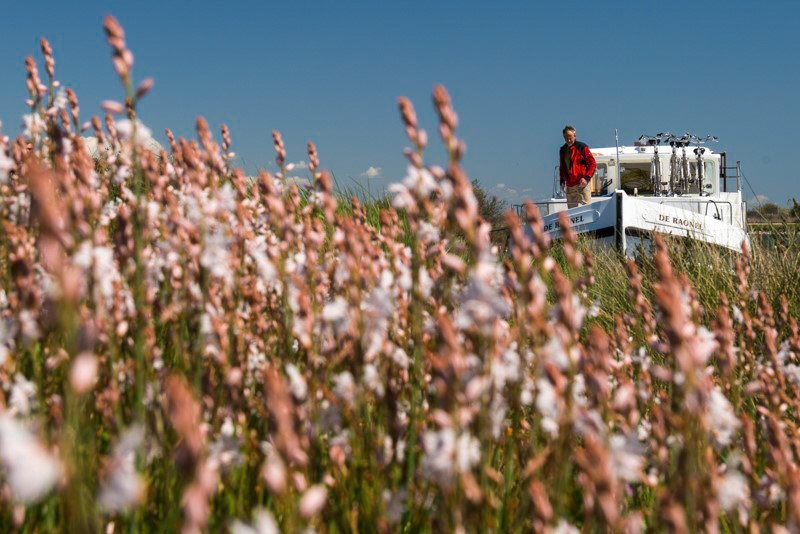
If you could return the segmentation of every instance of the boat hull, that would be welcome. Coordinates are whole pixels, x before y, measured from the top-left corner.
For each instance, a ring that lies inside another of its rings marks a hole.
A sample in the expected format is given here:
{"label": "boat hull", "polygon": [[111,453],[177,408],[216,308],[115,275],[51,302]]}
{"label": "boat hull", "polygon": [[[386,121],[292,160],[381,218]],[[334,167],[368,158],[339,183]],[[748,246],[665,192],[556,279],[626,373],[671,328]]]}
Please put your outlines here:
{"label": "boat hull", "polygon": [[[702,197],[698,199],[674,197],[635,197],[627,195],[624,191],[618,191],[607,197],[595,198],[591,204],[562,210],[567,215],[575,232],[618,247],[624,251],[629,248],[631,237],[648,236],[653,232],[691,239],[739,251],[743,242],[748,243],[747,234],[737,218],[739,209],[732,207],[727,211],[723,202],[721,210],[718,202],[713,202]],[[543,230],[553,239],[559,239],[563,233],[559,220],[561,211],[543,217]],[[706,213],[699,212],[699,204],[706,205]]]}

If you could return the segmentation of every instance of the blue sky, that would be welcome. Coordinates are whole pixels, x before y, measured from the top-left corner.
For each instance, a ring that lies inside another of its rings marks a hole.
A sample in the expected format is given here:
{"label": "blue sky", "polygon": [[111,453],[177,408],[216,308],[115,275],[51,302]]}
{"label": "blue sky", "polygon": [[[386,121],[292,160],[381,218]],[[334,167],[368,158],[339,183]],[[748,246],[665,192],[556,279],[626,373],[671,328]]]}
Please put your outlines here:
{"label": "blue sky", "polygon": [[[797,36],[800,2],[660,2],[356,2],[190,2],[141,0],[136,2],[7,2],[0,20],[0,116],[6,133],[15,134],[25,109],[24,56],[38,53],[38,38],[45,35],[55,47],[57,78],[77,91],[84,116],[99,112],[99,101],[121,95],[101,29],[103,15],[114,13],[126,30],[128,44],[135,54],[135,77],[154,76],[156,84],[139,114],[163,142],[163,127],[191,137],[196,116],[204,115],[215,128],[225,121],[231,128],[234,147],[248,173],[274,164],[270,133],[275,128],[283,132],[290,161],[304,160],[307,139],[317,144],[323,166],[332,170],[340,184],[354,186],[354,180],[376,192],[404,175],[406,142],[396,108],[397,96],[410,96],[433,140],[428,160],[440,163],[444,154],[437,138],[430,96],[434,83],[443,83],[451,93],[461,121],[460,135],[467,143],[466,171],[492,191],[514,201],[549,194],[562,125],[572,123],[589,146],[613,146],[613,130],[619,128],[622,142],[662,130],[717,135],[732,159],[739,159],[756,192],[784,206],[790,197],[800,198],[796,129],[800,121],[800,42]],[[381,172],[372,179],[363,174],[372,166]]]}

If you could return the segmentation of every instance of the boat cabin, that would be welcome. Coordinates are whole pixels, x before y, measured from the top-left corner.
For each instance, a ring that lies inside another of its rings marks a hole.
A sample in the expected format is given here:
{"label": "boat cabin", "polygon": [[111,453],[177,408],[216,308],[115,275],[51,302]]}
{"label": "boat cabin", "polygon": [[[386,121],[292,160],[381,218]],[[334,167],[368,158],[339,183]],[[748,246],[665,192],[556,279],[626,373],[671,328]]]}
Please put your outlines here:
{"label": "boat cabin", "polygon": [[[592,189],[592,196],[606,196],[621,188],[629,195],[640,196],[660,195],[653,188],[653,181],[655,146],[622,146],[618,148],[591,148],[597,163],[597,169],[591,181]],[[703,194],[713,196],[722,192],[735,191],[739,189],[738,172],[729,176],[731,169],[727,167],[726,154],[713,152],[707,148],[703,158],[703,167],[704,187]],[[686,147],[689,175],[689,185],[681,194],[694,195],[701,195],[698,173],[698,163],[692,147]],[[659,164],[662,181],[668,181],[670,176],[672,149],[668,146],[659,146]],[[682,156],[681,149],[678,149],[678,159]],[[736,179],[735,184],[727,181]]]}

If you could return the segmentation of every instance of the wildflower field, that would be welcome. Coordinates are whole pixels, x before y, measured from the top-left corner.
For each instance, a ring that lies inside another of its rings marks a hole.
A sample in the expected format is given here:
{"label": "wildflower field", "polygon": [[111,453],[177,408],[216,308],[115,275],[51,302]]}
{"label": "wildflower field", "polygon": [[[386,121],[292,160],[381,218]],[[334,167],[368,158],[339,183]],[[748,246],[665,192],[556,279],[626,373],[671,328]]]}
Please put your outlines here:
{"label": "wildflower field", "polygon": [[[798,531],[800,527],[800,289],[797,280],[800,246],[795,236],[738,254],[655,239],[654,251],[631,260],[608,251],[592,251],[567,228],[563,242],[550,244],[532,204],[523,222],[510,212],[505,221],[516,247],[494,245],[461,160],[465,146],[457,133],[458,118],[444,87],[432,93],[447,160],[441,168],[426,161],[427,134],[418,126],[412,102],[399,98],[400,117],[409,139],[407,176],[380,201],[349,199],[336,191],[313,143],[307,145],[311,189],[287,182],[286,148],[278,131],[272,135],[279,172],[250,178],[232,164],[232,134],[222,125],[218,142],[204,119],[197,119],[197,139],[177,139],[168,131],[169,151],[153,152],[149,129],[136,118],[153,81],[136,82],[123,30],[111,16],[103,24],[124,98],[104,102],[105,118],[81,116],[77,95],[56,82],[54,53],[42,39],[43,77],[33,56],[26,60],[29,101],[22,136],[0,140],[0,529],[33,532],[476,532]],[[99,151],[86,146],[91,131]]]}

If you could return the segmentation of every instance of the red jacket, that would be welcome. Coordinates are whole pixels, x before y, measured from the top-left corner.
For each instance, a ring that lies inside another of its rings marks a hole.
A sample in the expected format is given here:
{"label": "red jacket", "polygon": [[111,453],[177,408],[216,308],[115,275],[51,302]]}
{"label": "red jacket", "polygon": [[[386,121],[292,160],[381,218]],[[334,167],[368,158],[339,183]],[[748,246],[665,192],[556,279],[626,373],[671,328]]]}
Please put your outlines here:
{"label": "red jacket", "polygon": [[568,187],[579,185],[581,178],[585,178],[588,183],[596,170],[596,163],[595,159],[587,145],[576,140],[571,147],[565,144],[560,148],[559,155],[560,181]]}

